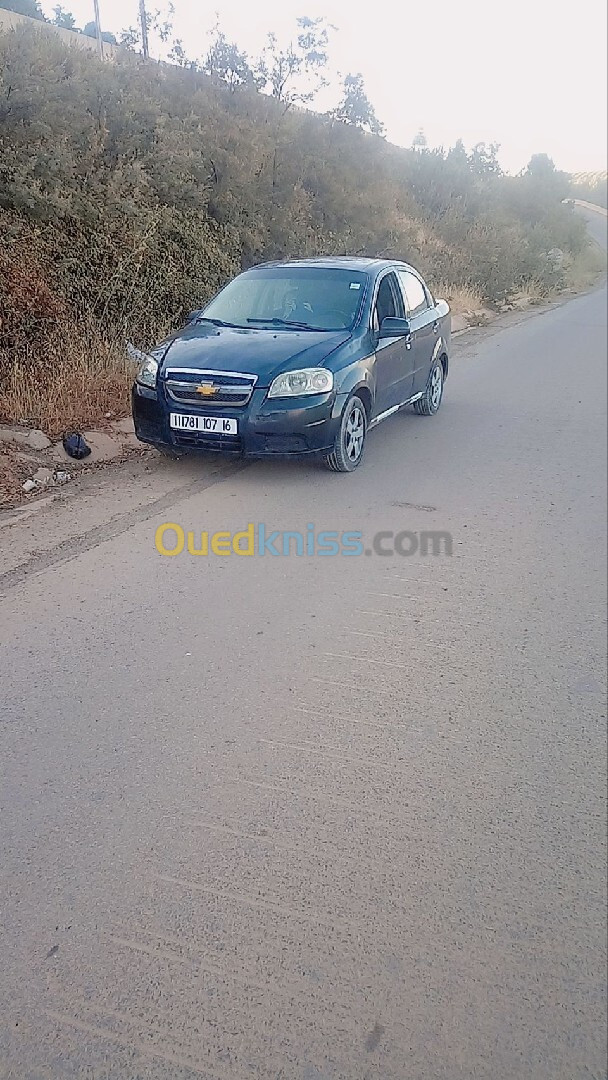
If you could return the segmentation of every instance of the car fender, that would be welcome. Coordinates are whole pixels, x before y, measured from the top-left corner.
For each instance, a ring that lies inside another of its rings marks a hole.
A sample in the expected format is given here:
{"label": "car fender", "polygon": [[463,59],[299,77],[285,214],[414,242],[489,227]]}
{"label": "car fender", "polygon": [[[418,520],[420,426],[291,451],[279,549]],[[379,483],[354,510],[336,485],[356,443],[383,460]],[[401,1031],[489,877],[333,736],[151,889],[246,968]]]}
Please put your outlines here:
{"label": "car fender", "polygon": [[449,336],[447,339],[442,333],[438,338],[434,346],[431,361],[431,370],[438,357],[443,355],[445,357],[444,370],[444,381],[447,377],[449,364]]}
{"label": "car fender", "polygon": [[437,356],[443,354],[446,359],[444,366],[444,378],[448,377],[449,357],[451,345],[451,312],[448,303],[444,300],[438,300],[436,303],[436,312],[440,325],[440,334],[433,353],[433,363]]}
{"label": "car fender", "polygon": [[360,390],[364,390],[367,396],[371,414],[375,397],[375,374],[374,370],[375,358],[375,353],[373,352],[362,357],[341,371],[335,373],[336,381],[336,393],[343,403],[354,393]]}

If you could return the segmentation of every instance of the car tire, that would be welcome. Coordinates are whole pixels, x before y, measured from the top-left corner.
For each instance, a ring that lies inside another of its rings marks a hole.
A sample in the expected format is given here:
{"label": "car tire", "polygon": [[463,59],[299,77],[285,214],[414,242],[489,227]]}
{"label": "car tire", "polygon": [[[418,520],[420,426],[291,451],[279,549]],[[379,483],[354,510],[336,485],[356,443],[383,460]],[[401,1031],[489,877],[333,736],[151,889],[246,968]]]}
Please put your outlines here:
{"label": "car tire", "polygon": [[442,361],[438,359],[433,364],[428,380],[426,389],[422,397],[414,403],[414,409],[418,414],[428,416],[435,415],[439,410],[443,396],[444,376],[444,370]]}
{"label": "car tire", "polygon": [[362,459],[367,431],[368,423],[366,410],[363,401],[357,395],[353,395],[347,402],[342,414],[340,425],[332,452],[326,458],[327,467],[336,472],[351,472],[358,467]]}

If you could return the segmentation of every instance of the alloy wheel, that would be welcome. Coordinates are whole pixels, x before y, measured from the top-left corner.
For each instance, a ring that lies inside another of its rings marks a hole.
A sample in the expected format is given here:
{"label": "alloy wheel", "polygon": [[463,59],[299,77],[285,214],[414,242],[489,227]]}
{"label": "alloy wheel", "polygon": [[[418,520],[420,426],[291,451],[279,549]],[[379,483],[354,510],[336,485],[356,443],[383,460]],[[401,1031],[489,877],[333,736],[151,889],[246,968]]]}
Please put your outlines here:
{"label": "alloy wheel", "polygon": [[443,388],[443,374],[441,364],[437,364],[432,373],[430,389],[430,400],[432,409],[436,411],[439,407],[441,400]]}
{"label": "alloy wheel", "polygon": [[358,460],[361,454],[365,433],[365,420],[361,408],[355,404],[348,418],[345,429],[345,447],[346,453],[350,461],[354,463]]}

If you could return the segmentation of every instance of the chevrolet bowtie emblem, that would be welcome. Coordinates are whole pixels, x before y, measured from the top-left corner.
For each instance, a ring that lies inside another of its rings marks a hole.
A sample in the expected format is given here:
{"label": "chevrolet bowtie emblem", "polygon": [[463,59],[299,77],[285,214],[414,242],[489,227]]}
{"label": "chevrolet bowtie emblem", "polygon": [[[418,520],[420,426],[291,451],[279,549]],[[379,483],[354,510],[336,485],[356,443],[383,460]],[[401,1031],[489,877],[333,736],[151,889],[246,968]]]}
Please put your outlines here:
{"label": "chevrolet bowtie emblem", "polygon": [[209,397],[213,396],[217,393],[218,389],[215,385],[207,383],[201,383],[196,389],[196,393],[202,395],[200,396]]}

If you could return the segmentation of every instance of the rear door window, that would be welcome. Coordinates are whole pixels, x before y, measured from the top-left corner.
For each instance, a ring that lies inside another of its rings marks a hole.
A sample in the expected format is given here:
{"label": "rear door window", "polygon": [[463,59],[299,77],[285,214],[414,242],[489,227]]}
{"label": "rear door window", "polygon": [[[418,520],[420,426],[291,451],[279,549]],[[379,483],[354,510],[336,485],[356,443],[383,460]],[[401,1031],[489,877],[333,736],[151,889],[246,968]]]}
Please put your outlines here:
{"label": "rear door window", "polygon": [[429,304],[426,292],[422,283],[415,275],[407,271],[398,271],[399,279],[403,289],[406,300],[407,314],[410,319],[414,318],[429,308]]}

